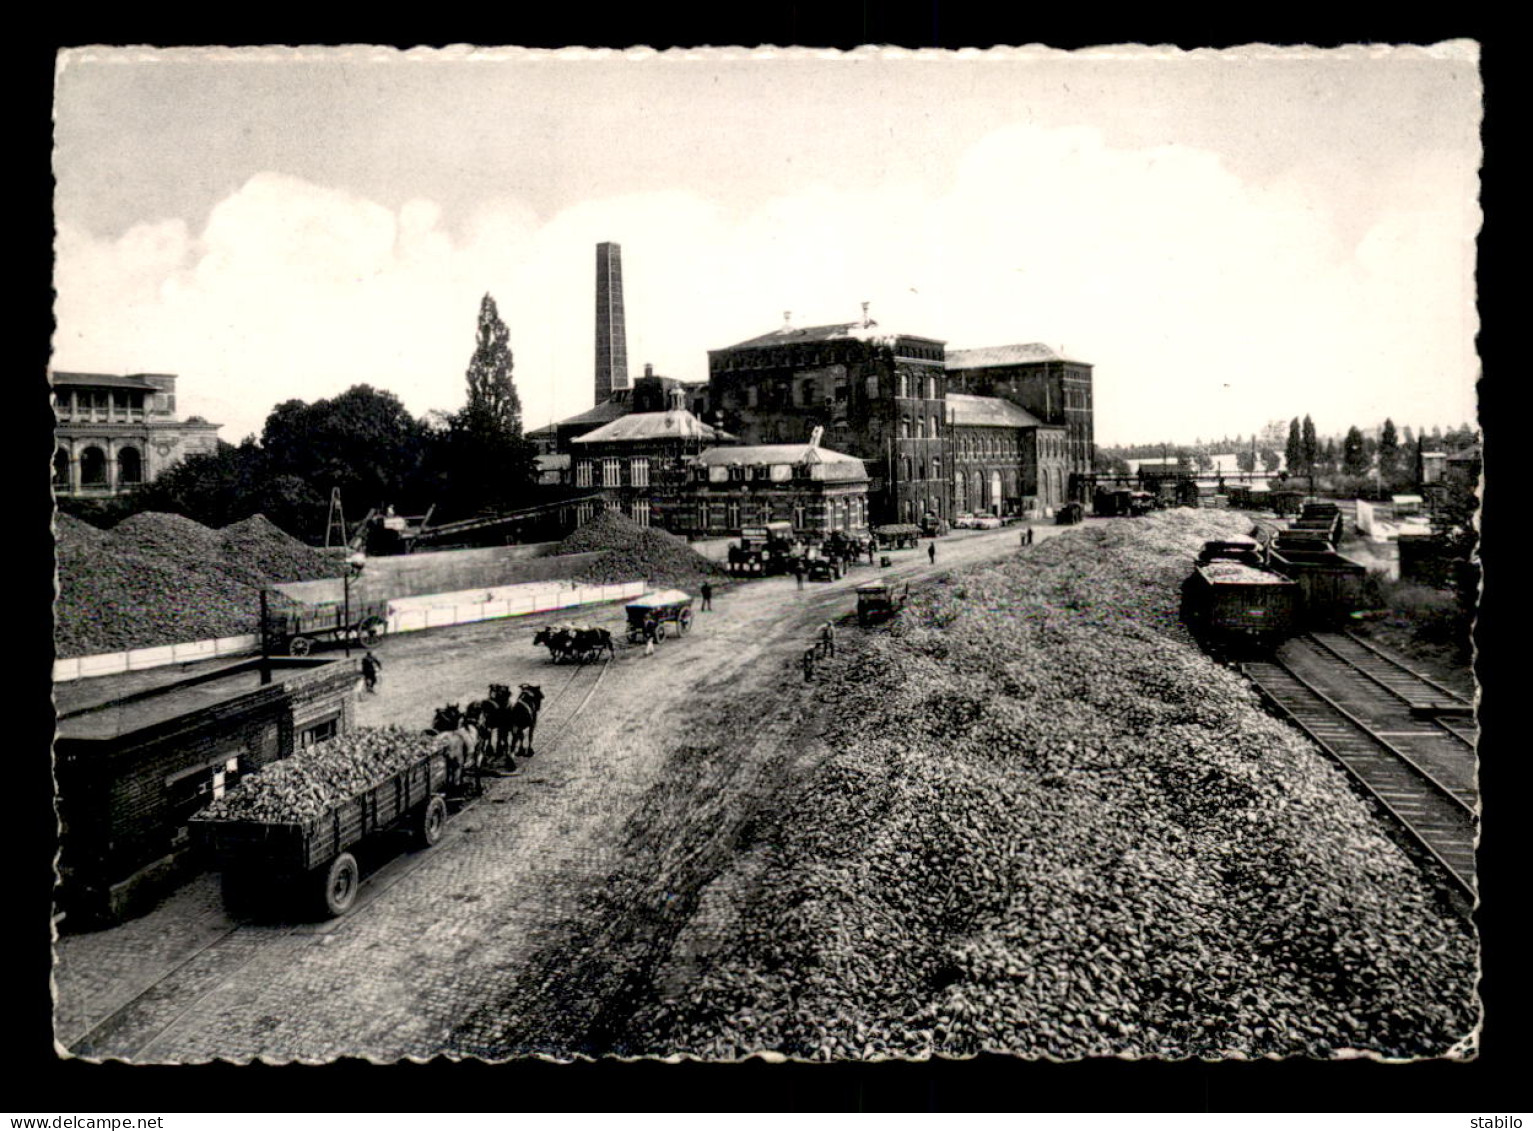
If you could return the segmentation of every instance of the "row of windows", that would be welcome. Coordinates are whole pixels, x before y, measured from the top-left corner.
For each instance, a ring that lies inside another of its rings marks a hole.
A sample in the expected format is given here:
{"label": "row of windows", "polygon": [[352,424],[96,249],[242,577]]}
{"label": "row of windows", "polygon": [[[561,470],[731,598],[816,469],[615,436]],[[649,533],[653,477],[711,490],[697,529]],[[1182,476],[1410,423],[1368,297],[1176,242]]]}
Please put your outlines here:
{"label": "row of windows", "polygon": [[[88,446],[79,452],[79,485],[84,486],[107,486],[109,482],[107,455],[100,447]],[[143,456],[135,447],[124,447],[118,451],[116,482],[120,485],[136,485],[143,483]],[[53,482],[56,487],[67,487],[70,483],[70,455],[66,449],[56,449],[53,465]]]}

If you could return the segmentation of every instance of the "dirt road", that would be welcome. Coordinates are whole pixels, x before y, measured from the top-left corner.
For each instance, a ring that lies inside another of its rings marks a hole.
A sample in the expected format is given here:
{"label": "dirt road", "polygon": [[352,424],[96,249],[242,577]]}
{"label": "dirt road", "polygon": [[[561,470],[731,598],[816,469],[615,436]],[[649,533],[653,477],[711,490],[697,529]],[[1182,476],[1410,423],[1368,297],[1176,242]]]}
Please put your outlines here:
{"label": "dirt road", "polygon": [[[381,690],[358,701],[359,724],[425,726],[435,706],[482,696],[490,683],[539,683],[547,696],[527,774],[491,782],[484,797],[458,816],[437,848],[379,860],[351,914],[332,923],[240,924],[225,920],[205,878],[124,928],[60,940],[59,1040],[82,1055],[149,1062],[266,1059],[314,1061],[349,1055],[387,1061],[407,1056],[600,1053],[603,1031],[662,954],[700,887],[792,763],[784,751],[802,739],[799,659],[819,624],[855,610],[854,587],[877,576],[921,581],[956,567],[1021,552],[1019,527],[987,532],[962,532],[939,541],[935,564],[925,548],[895,553],[890,568],[860,566],[838,582],[796,584],[792,577],[723,586],[687,636],[663,642],[652,657],[622,642],[622,607],[583,611],[580,619],[611,629],[620,642],[613,662],[583,667],[554,664],[530,641],[542,617],[476,624],[389,639],[378,650],[384,662]],[[626,865],[656,850],[665,867],[636,873]],[[1040,541],[1065,529],[1039,525]]]}

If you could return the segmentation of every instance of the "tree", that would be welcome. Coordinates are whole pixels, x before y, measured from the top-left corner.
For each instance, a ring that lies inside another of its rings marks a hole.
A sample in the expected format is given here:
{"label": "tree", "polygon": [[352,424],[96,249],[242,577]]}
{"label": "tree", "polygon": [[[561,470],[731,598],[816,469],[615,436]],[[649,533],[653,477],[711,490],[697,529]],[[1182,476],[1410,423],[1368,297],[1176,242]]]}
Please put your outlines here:
{"label": "tree", "polygon": [[1302,470],[1303,460],[1303,445],[1299,418],[1293,418],[1290,423],[1284,454],[1286,468],[1291,474]]}
{"label": "tree", "polygon": [[481,303],[474,351],[466,373],[467,397],[463,409],[447,418],[447,430],[436,437],[437,447],[432,460],[433,478],[451,488],[441,502],[455,515],[467,516],[486,511],[505,511],[524,501],[536,480],[536,450],[522,434],[520,402],[512,380],[512,355],[509,345],[509,331],[499,316],[493,297],[486,293]]}
{"label": "tree", "polygon": [[1194,457],[1199,472],[1207,472],[1213,470],[1214,466],[1214,461],[1209,453],[1203,449],[1195,450]]}
{"label": "tree", "polygon": [[1319,445],[1314,424],[1310,416],[1306,413],[1301,426],[1301,461],[1299,469],[1308,474],[1314,474],[1319,455]]}
{"label": "tree", "polygon": [[1392,487],[1399,472],[1400,449],[1395,426],[1391,418],[1386,418],[1381,430],[1378,446],[1378,466],[1381,483]]}
{"label": "tree", "polygon": [[1401,440],[1402,448],[1408,449],[1412,448],[1415,443],[1415,437],[1411,426],[1405,425],[1402,431]]}
{"label": "tree", "polygon": [[468,397],[463,413],[464,423],[489,436],[496,433],[519,437],[522,433],[520,401],[512,380],[513,357],[509,344],[509,329],[499,317],[494,298],[487,293],[482,300],[476,337],[476,347],[467,371]]}
{"label": "tree", "polygon": [[1363,436],[1358,427],[1352,425],[1347,432],[1342,445],[1342,469],[1347,475],[1358,476],[1366,475],[1369,469],[1369,460]]}
{"label": "tree", "polygon": [[1338,454],[1335,439],[1328,437],[1320,448],[1319,461],[1320,470],[1326,473],[1333,473],[1337,470],[1338,462]]}
{"label": "tree", "polygon": [[311,495],[298,498],[322,500],[313,510],[316,516],[301,534],[311,540],[322,538],[330,490],[340,488],[348,520],[357,521],[371,508],[393,505],[402,510],[416,509],[426,502],[421,489],[421,473],[428,436],[424,427],[413,418],[394,394],[359,384],[335,397],[308,404],[294,399],[277,406],[268,417],[262,436],[267,475],[293,477],[306,485]]}
{"label": "tree", "polygon": [[1254,473],[1257,459],[1255,449],[1248,447],[1242,447],[1237,451],[1236,456],[1237,467],[1242,473]]}
{"label": "tree", "polygon": [[1277,471],[1281,463],[1281,456],[1274,448],[1263,448],[1260,453],[1263,469],[1269,473]]}

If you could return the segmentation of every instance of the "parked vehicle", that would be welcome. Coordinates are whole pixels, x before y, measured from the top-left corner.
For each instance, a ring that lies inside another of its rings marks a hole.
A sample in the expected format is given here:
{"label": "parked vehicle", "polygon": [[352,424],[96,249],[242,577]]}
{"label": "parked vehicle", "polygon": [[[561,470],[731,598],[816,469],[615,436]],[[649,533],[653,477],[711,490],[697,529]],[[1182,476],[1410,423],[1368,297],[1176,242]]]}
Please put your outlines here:
{"label": "parked vehicle", "polygon": [[360,604],[355,600],[302,601],[277,588],[265,590],[266,610],[263,626],[268,648],[272,653],[305,656],[321,645],[349,642],[362,646],[370,646],[380,641],[387,631],[388,601]]}
{"label": "parked vehicle", "polygon": [[688,632],[693,620],[692,596],[678,590],[656,590],[643,595],[625,607],[628,626],[626,636],[630,644],[644,643],[646,627],[653,625],[657,640],[664,640],[672,630],[679,636]]}
{"label": "parked vehicle", "polygon": [[976,516],[969,512],[963,512],[955,516],[952,526],[956,529],[970,529],[974,527]]}
{"label": "parked vehicle", "polygon": [[973,525],[977,529],[1000,529],[1004,524],[1000,517],[992,515],[984,515],[975,517]]}
{"label": "parked vehicle", "polygon": [[933,538],[945,536],[949,531],[949,525],[946,520],[937,515],[929,513],[924,515],[920,524],[922,535]]}
{"label": "parked vehicle", "polygon": [[888,524],[875,528],[874,533],[877,537],[881,548],[888,549],[913,549],[917,547],[920,534],[920,527],[914,524]]}
{"label": "parked vehicle", "polygon": [[857,586],[857,612],[859,624],[866,627],[880,620],[889,618],[898,613],[909,598],[909,582],[876,581]]}
{"label": "parked vehicle", "polygon": [[1056,525],[1072,525],[1081,523],[1084,519],[1084,506],[1078,502],[1071,502],[1063,505],[1056,510]]}
{"label": "parked vehicle", "polygon": [[743,528],[739,542],[729,548],[726,568],[733,576],[768,576],[788,572],[792,565],[793,528],[791,522],[767,522],[763,526]]}

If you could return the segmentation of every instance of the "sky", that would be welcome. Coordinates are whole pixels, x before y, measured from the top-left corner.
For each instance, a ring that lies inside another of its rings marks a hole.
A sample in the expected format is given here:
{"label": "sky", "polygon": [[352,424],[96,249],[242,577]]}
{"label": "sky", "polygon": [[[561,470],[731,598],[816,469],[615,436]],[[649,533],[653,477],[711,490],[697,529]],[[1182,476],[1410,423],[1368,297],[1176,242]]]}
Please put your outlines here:
{"label": "sky", "polygon": [[359,382],[396,393],[412,413],[461,408],[481,297],[491,293],[508,328],[527,428],[578,413],[593,403],[596,243],[621,244],[630,371],[706,380],[707,352],[780,328],[858,320],[864,301],[882,329],[941,339],[952,349],[1040,341],[1094,366],[1098,443],[1174,443],[1251,433],[1272,421],[1310,414],[1323,435],[1382,423],[1451,426],[1476,420],[1475,240],[1478,232],[1481,96],[1477,47],[1464,41],[1428,47],[943,52],[284,49],[72,49],[60,54],[55,91],[55,369],[179,374],[179,411],[216,421],[229,442],[257,432],[274,404],[332,396]]}

